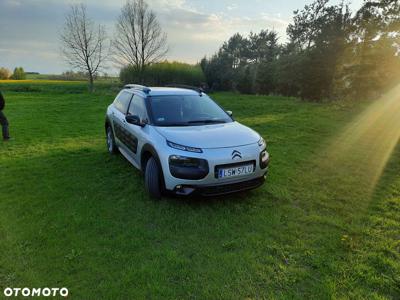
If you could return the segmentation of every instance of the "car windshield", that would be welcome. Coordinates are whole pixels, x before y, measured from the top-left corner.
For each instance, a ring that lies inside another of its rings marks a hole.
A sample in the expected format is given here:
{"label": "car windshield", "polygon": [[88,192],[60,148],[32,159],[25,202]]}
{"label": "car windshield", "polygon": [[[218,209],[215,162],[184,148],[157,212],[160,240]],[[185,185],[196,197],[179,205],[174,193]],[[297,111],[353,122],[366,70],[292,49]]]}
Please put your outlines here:
{"label": "car windshield", "polygon": [[199,125],[225,123],[232,122],[232,120],[227,113],[206,95],[170,95],[166,96],[154,96],[150,98],[152,118],[156,126],[194,126]]}

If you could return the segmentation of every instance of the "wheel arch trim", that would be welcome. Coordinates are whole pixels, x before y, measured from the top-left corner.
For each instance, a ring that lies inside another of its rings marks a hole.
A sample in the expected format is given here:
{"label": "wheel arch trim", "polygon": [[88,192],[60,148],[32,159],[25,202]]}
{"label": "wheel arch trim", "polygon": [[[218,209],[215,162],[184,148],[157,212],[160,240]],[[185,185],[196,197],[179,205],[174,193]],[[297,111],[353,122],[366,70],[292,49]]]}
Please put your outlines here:
{"label": "wheel arch trim", "polygon": [[157,152],[154,147],[150,144],[146,143],[142,148],[141,150],[140,157],[140,164],[142,171],[145,171],[145,163],[146,157],[145,153],[149,153],[154,157],[158,164],[162,172],[162,167],[159,156]]}
{"label": "wheel arch trim", "polygon": [[145,167],[146,169],[145,163],[148,159],[145,162],[146,156],[143,154],[148,153],[150,153],[153,158],[154,156],[154,158],[160,169],[160,177],[162,185],[162,188],[164,191],[165,187],[165,181],[164,174],[161,162],[158,154],[155,148],[151,144],[147,143],[143,145],[143,146],[140,153],[140,167],[142,172],[145,172]]}
{"label": "wheel arch trim", "polygon": [[108,116],[105,118],[104,127],[105,131],[107,131],[107,127],[110,126],[112,129],[112,122]]}

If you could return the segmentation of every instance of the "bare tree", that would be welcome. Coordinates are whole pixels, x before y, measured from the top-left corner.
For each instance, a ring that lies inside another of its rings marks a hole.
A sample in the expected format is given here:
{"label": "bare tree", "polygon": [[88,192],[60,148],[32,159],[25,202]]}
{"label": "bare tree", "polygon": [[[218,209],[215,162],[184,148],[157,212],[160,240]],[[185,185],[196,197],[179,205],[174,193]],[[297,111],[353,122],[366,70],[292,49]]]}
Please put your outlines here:
{"label": "bare tree", "polygon": [[104,27],[100,25],[96,26],[93,21],[88,18],[86,11],[86,7],[82,4],[71,5],[70,11],[65,18],[65,24],[61,36],[62,48],[62,52],[66,60],[71,66],[72,68],[77,69],[86,73],[88,77],[89,89],[92,93],[94,79],[102,67],[107,55],[107,49],[105,49],[105,44],[107,39]]}
{"label": "bare tree", "polygon": [[147,3],[143,0],[127,0],[126,4],[122,7],[120,16],[118,17],[116,27],[116,35],[113,43],[114,59],[120,66],[133,65],[141,74],[147,65],[160,61],[165,56],[168,51],[167,40],[167,36],[163,32],[154,12],[149,7]]}

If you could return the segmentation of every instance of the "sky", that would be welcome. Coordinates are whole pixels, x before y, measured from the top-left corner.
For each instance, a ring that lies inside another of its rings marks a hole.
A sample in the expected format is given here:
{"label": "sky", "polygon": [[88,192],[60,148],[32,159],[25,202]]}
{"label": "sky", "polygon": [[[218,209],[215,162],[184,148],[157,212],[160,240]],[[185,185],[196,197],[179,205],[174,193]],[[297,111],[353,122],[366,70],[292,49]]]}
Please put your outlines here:
{"label": "sky", "polygon": [[[200,0],[146,0],[156,14],[163,29],[167,34],[169,49],[166,59],[194,63],[198,62],[202,57],[211,55],[216,52],[224,41],[237,32],[246,35],[251,31],[257,32],[263,29],[276,30],[282,43],[286,40],[286,27],[291,22],[294,10],[299,9],[312,2],[311,0],[218,0],[211,1]],[[84,3],[87,7],[88,14],[91,19],[106,26],[109,36],[112,37],[115,27],[115,21],[125,0],[0,0],[0,67],[6,67],[12,70],[17,66],[23,66],[25,71],[38,72],[44,74],[58,74],[71,68],[64,62],[60,52],[60,44],[59,37],[69,5],[73,3]],[[354,11],[361,6],[362,0],[352,0],[351,7]],[[118,71],[110,63],[107,73],[114,74]],[[332,3],[337,3],[341,0],[331,0]]]}

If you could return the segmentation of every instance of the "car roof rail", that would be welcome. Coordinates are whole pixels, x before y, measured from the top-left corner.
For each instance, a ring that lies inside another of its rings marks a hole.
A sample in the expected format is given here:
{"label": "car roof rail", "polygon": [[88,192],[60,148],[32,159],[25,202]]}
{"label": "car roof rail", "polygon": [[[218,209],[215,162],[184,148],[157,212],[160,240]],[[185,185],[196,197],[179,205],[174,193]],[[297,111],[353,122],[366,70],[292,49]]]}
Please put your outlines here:
{"label": "car roof rail", "polygon": [[125,86],[124,84],[124,89],[132,89],[139,90],[147,94],[152,90],[148,87],[143,85],[135,84],[126,84]]}
{"label": "car roof rail", "polygon": [[167,85],[166,86],[166,87],[177,88],[187,89],[196,91],[197,92],[200,94],[204,93],[204,91],[201,87],[197,87],[183,84],[169,84]]}

